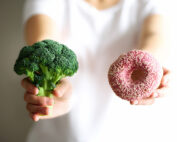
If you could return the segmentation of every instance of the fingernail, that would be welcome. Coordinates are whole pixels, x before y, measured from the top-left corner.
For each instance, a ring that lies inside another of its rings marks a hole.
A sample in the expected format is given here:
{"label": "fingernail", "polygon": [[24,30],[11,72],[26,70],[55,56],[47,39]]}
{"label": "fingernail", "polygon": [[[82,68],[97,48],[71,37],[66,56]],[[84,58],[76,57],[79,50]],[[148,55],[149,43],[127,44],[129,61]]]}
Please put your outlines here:
{"label": "fingernail", "polygon": [[35,88],[35,94],[37,95],[39,92],[38,88]]}
{"label": "fingernail", "polygon": [[37,121],[39,121],[39,117],[37,115],[36,120]]}
{"label": "fingernail", "polygon": [[132,103],[135,105],[139,104],[138,103],[138,100],[136,100]]}
{"label": "fingernail", "polygon": [[39,91],[38,88],[36,88],[36,92],[38,95]]}
{"label": "fingernail", "polygon": [[35,119],[36,122],[39,121],[39,115],[38,117],[36,114]]}

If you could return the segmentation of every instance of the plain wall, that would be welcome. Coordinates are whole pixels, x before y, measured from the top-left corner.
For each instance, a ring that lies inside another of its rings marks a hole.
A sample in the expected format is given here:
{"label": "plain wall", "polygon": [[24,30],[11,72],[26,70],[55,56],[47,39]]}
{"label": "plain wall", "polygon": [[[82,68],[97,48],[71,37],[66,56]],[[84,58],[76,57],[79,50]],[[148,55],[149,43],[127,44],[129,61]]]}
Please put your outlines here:
{"label": "plain wall", "polygon": [[32,120],[29,119],[27,111],[25,109],[25,104],[23,100],[23,95],[24,91],[20,85],[21,78],[16,75],[13,70],[13,66],[17,57],[19,51],[22,46],[24,46],[22,27],[21,23],[22,9],[23,0],[0,0],[0,81],[0,118],[0,142],[24,142],[27,133],[31,124],[32,124]]}
{"label": "plain wall", "polygon": [[[13,66],[14,64],[20,49],[24,44],[22,26],[21,21],[23,0],[0,0],[0,80],[1,78],[0,85],[0,138],[0,142],[24,142],[30,127],[33,122],[28,116],[28,114],[25,108],[25,104],[23,100],[23,95],[24,91],[20,85],[20,81],[22,77],[16,75],[13,70]],[[177,130],[176,125],[177,127],[176,118],[176,107],[177,109],[176,100],[177,97],[172,97],[167,99],[169,102],[164,99],[164,101],[161,100],[161,104],[157,102],[157,106],[158,104],[160,109],[160,107],[165,105],[168,107],[164,111],[164,113],[170,111],[170,116],[163,115],[167,117],[162,120],[169,119],[169,117],[172,117],[173,119],[169,121],[172,126],[166,124],[162,127],[170,129],[168,134],[170,139],[177,140],[175,135]]]}

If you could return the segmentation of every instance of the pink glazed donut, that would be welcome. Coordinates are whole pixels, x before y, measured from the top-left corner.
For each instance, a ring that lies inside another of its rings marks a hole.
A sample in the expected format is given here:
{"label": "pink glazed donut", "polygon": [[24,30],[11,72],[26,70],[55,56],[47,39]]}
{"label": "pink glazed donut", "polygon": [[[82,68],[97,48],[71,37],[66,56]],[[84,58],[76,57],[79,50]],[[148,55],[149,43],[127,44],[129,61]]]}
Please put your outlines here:
{"label": "pink glazed donut", "polygon": [[132,50],[125,54],[123,54],[111,65],[109,69],[108,76],[109,83],[112,89],[115,93],[115,94],[123,99],[130,101],[132,101],[138,99],[146,98],[150,96],[155,89],[159,87],[163,73],[163,71],[162,67],[154,57],[148,53],[140,50]]}

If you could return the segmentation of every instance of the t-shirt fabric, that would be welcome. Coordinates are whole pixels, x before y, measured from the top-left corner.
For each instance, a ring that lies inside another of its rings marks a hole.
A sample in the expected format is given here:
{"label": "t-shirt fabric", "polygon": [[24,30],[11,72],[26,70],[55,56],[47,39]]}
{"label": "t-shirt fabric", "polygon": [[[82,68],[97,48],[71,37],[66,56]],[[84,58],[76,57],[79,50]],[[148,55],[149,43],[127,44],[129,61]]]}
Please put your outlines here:
{"label": "t-shirt fabric", "polygon": [[44,14],[50,16],[57,24],[60,42],[65,44],[74,51],[77,55],[79,63],[79,70],[73,77],[69,78],[73,85],[72,110],[67,114],[57,118],[48,120],[41,120],[33,125],[28,135],[27,142],[117,142],[123,139],[126,141],[127,135],[131,136],[136,133],[132,127],[131,119],[135,123],[139,122],[135,116],[132,116],[133,111],[131,106],[116,96],[111,89],[108,82],[107,77],[108,70],[111,63],[118,58],[119,55],[132,49],[137,48],[139,38],[142,25],[145,18],[153,14],[161,14],[164,12],[161,6],[154,0],[120,0],[120,2],[113,6],[104,10],[98,10],[85,1],[83,0],[25,0],[23,22],[24,23],[32,16],[38,14]]}

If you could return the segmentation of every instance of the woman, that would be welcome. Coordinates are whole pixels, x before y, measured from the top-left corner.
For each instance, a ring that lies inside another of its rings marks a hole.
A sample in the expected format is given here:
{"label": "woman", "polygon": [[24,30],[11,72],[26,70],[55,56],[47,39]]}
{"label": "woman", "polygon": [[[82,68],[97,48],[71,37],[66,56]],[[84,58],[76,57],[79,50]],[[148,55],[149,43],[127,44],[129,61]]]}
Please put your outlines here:
{"label": "woman", "polygon": [[[35,121],[42,119],[46,119],[34,125],[28,137],[28,142],[49,142],[102,142],[106,141],[113,142],[120,140],[114,131],[114,125],[120,121],[115,119],[120,113],[120,107],[125,102],[115,97],[107,81],[107,72],[110,65],[117,57],[123,53],[136,48],[149,52],[153,55],[163,64],[165,57],[168,52],[167,46],[164,42],[165,35],[162,14],[163,11],[155,4],[153,0],[84,0],[27,0],[24,9],[24,22],[25,40],[29,46],[36,42],[46,39],[53,39],[65,44],[77,54],[79,62],[79,71],[75,76],[69,79],[63,79],[53,92],[55,97],[53,99],[49,98],[36,96],[38,89],[30,83],[30,81],[26,78],[22,80],[22,85],[26,90],[24,99],[27,103],[27,109],[30,113],[30,117]],[[136,105],[146,105],[153,104],[155,99],[164,95],[168,88],[168,80],[170,72],[164,66],[164,74],[160,85],[158,89],[154,91],[150,97],[142,100],[136,100],[129,103]],[[49,116],[41,116],[38,114],[50,114],[49,110],[46,106],[54,104],[53,114]]]}

